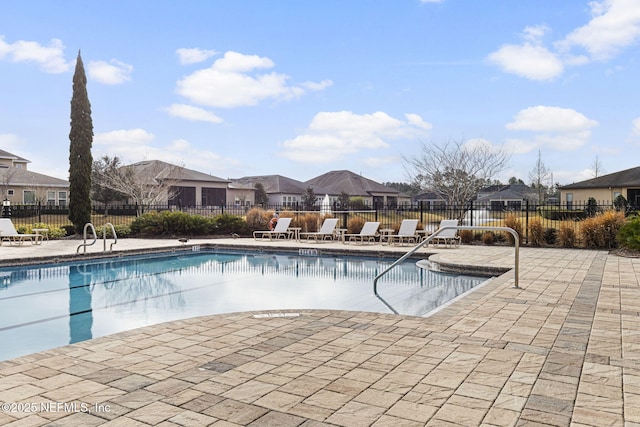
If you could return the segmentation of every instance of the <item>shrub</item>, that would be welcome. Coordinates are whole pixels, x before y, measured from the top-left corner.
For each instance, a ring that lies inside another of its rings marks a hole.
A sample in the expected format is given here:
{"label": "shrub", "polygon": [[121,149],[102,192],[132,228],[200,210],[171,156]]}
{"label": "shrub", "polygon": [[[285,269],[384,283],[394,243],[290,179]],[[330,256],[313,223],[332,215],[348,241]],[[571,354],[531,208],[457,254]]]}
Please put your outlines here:
{"label": "shrub", "polygon": [[636,250],[640,250],[640,217],[635,217],[622,226],[619,230],[616,237],[621,247]]}
{"label": "shrub", "polygon": [[303,232],[314,232],[318,231],[318,224],[320,220],[320,215],[315,213],[307,213],[298,216],[295,226],[301,227]]}
{"label": "shrub", "polygon": [[[114,225],[115,232],[118,238],[123,238],[129,236],[131,233],[131,228],[126,225]],[[98,238],[103,238],[103,227],[99,227],[101,228],[96,228],[96,233]],[[110,227],[106,227],[106,238],[113,238],[112,231]]]}
{"label": "shrub", "polygon": [[246,221],[241,217],[236,215],[226,214],[221,214],[213,217],[214,227],[214,234],[230,234],[235,233],[241,235],[249,235],[250,233],[249,227]]}
{"label": "shrub", "polygon": [[596,216],[599,210],[599,208],[596,200],[592,197],[590,197],[587,202],[586,206],[585,207],[585,213],[587,217],[592,217]]}
{"label": "shrub", "polygon": [[150,235],[205,235],[212,234],[215,229],[215,223],[213,219],[197,215],[193,215],[178,211],[173,212],[167,211],[159,212],[148,212],[136,218],[131,224],[131,230],[132,234]]}
{"label": "shrub", "polygon": [[491,231],[487,231],[482,234],[482,242],[486,245],[493,245],[495,241],[495,233]]}
{"label": "shrub", "polygon": [[575,247],[576,241],[576,235],[574,227],[570,226],[566,224],[562,224],[559,229],[557,234],[557,238],[559,242],[560,246],[570,248]]}
{"label": "shrub", "polygon": [[532,246],[542,246],[545,241],[544,234],[544,230],[541,221],[537,218],[533,218],[529,223],[529,241]]}
{"label": "shrub", "polygon": [[[511,228],[518,233],[519,239],[519,244],[522,244],[523,234],[523,227],[521,223],[517,218],[515,214],[508,214],[504,220],[505,226]],[[515,240],[511,233],[507,233],[506,236],[507,242],[512,245],[515,245]]]}
{"label": "shrub", "polygon": [[[35,223],[30,226],[20,226],[16,229],[19,233],[30,234],[34,234],[33,229],[48,229],[48,237],[51,239],[59,239],[65,237],[67,233],[65,228],[51,227],[45,223]],[[69,226],[73,230],[75,230],[73,226]]]}
{"label": "shrub", "polygon": [[580,230],[582,240],[585,246],[589,248],[609,248],[616,245],[615,237],[624,223],[624,212],[609,210],[590,218],[588,218],[582,222]]}
{"label": "shrub", "polygon": [[473,239],[474,235],[472,230],[460,230],[459,233],[460,238],[462,243],[467,244],[471,243]]}
{"label": "shrub", "polygon": [[557,236],[557,230],[554,228],[548,228],[544,230],[543,238],[545,243],[549,245],[554,245],[556,244]]}
{"label": "shrub", "polygon": [[247,212],[246,217],[246,222],[248,226],[251,230],[267,230],[268,224],[272,217],[273,217],[274,211],[265,211],[264,209],[255,207]]}
{"label": "shrub", "polygon": [[361,230],[365,223],[366,222],[364,218],[358,216],[354,216],[356,217],[353,217],[348,220],[347,229],[347,233],[352,234],[356,234],[360,233]]}

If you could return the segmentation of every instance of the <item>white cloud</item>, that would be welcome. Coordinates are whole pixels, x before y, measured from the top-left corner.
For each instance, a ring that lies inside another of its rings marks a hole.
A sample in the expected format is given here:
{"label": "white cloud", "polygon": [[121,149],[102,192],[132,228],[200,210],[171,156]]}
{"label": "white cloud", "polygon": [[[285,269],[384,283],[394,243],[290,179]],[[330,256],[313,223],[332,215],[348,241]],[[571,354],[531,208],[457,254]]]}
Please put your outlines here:
{"label": "white cloud", "polygon": [[96,134],[94,137],[94,144],[99,145],[113,146],[114,145],[125,145],[134,146],[148,143],[154,140],[155,136],[143,129],[132,129],[128,130],[118,130]]}
{"label": "white cloud", "polygon": [[65,48],[63,44],[59,39],[51,39],[49,46],[43,46],[36,42],[20,40],[10,44],[4,41],[4,36],[0,36],[0,60],[7,56],[10,61],[17,63],[22,62],[33,62],[38,64],[43,71],[54,74],[62,73],[72,69],[73,64],[65,61],[63,53]]}
{"label": "white cloud", "polygon": [[223,58],[216,60],[211,67],[199,70],[185,77],[177,83],[177,93],[185,97],[193,103],[212,107],[229,108],[244,106],[253,106],[266,99],[284,100],[302,96],[308,89],[320,90],[330,85],[330,81],[315,83],[306,82],[300,85],[291,85],[287,83],[290,77],[276,72],[260,73],[259,70],[271,69],[275,64],[268,58],[255,55],[246,55],[235,52],[226,52]]}
{"label": "white cloud", "polygon": [[424,121],[419,115],[410,113],[406,113],[405,116],[409,123],[414,126],[427,130],[431,130],[432,126],[431,124]]}
{"label": "white cloud", "polygon": [[487,59],[491,62],[499,66],[505,72],[515,74],[519,76],[534,80],[551,80],[562,74],[564,70],[564,66],[561,60],[553,53],[542,46],[526,43],[522,45],[504,45],[495,52],[491,53]]}
{"label": "white cloud", "polygon": [[515,117],[513,122],[507,124],[506,128],[512,130],[525,130],[537,132],[578,132],[585,131],[597,125],[597,122],[572,109],[539,105],[534,107],[530,107],[520,111]]}
{"label": "white cloud", "polygon": [[613,56],[623,49],[636,43],[640,37],[640,3],[636,0],[606,0],[602,1],[593,1],[589,3],[593,18],[585,25],[576,29],[567,35],[565,39],[558,42],[557,47],[563,51],[567,51],[575,46],[583,48],[596,60],[606,60]]}
{"label": "white cloud", "polygon": [[204,109],[197,107],[189,105],[183,104],[174,104],[169,107],[166,110],[171,116],[183,118],[187,120],[194,121],[203,121],[213,123],[222,123],[223,119],[212,113]]}
{"label": "white cloud", "polygon": [[513,122],[508,123],[505,127],[510,130],[534,132],[533,136],[529,140],[515,139],[507,139],[507,147],[512,150],[514,154],[521,154],[531,151],[536,148],[545,147],[552,150],[563,151],[570,151],[585,145],[591,135],[591,128],[598,126],[597,122],[572,109],[539,105],[522,110],[516,115]]}
{"label": "white cloud", "polygon": [[206,50],[195,48],[180,48],[182,49],[177,49],[176,54],[178,55],[180,64],[185,65],[193,64],[202,62],[216,55],[218,53],[213,50]]}
{"label": "white cloud", "polygon": [[235,159],[223,157],[211,151],[198,149],[186,140],[182,139],[176,139],[161,147],[152,144],[156,138],[153,134],[143,129],[132,129],[128,130],[117,130],[94,135],[94,157],[98,157],[103,155],[118,156],[124,165],[150,159],[162,161],[200,171],[208,172],[213,170],[220,171],[227,171],[241,163]]}
{"label": "white cloud", "polygon": [[111,85],[120,84],[131,79],[130,76],[133,69],[131,65],[112,59],[109,63],[102,61],[92,61],[87,66],[87,70],[89,77],[100,83]]}
{"label": "white cloud", "polygon": [[283,142],[281,156],[297,161],[309,163],[321,163],[339,160],[351,154],[366,150],[389,149],[388,141],[403,138],[417,137],[423,134],[430,125],[422,120],[418,115],[412,114],[406,115],[411,118],[406,122],[394,118],[383,112],[359,115],[349,111],[338,112],[320,112],[313,119],[304,133],[292,139]]}

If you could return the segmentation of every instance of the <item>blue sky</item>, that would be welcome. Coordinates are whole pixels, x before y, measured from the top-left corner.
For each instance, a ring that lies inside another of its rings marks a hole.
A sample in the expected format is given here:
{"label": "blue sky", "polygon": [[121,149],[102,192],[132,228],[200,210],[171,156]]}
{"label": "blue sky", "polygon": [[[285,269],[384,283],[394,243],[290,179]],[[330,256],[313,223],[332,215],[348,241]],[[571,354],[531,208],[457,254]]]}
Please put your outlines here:
{"label": "blue sky", "polygon": [[7,0],[0,3],[0,148],[31,160],[30,170],[68,179],[69,116],[73,74],[77,53],[81,50],[87,76],[94,128],[93,156],[117,155],[126,163],[159,159],[225,178],[252,175],[280,174],[303,181],[332,170],[348,169],[381,182],[407,180],[403,158],[419,155],[419,143],[442,144],[451,141],[490,145],[510,153],[509,168],[495,178],[505,181],[513,175],[527,182],[539,155],[556,182],[564,184],[593,177],[596,158],[605,174],[640,165],[640,2],[636,0],[485,0],[428,0],[220,1],[112,0],[108,2]]}

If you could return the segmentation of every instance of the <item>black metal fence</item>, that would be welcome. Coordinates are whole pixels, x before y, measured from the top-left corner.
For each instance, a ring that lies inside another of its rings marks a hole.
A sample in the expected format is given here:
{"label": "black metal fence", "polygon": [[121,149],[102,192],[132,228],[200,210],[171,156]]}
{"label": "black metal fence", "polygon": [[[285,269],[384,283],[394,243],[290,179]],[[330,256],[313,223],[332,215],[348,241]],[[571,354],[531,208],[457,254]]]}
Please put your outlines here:
{"label": "black metal fence", "polygon": [[[328,211],[318,208],[311,210],[306,210],[293,206],[272,205],[268,206],[251,206],[236,205],[209,207],[181,207],[162,205],[141,207],[135,205],[113,206],[107,208],[95,207],[92,214],[92,222],[97,227],[109,222],[115,226],[127,226],[141,213],[155,211],[180,211],[192,214],[210,217],[222,214],[245,216],[250,210],[255,208],[278,212],[283,216],[299,216],[318,213],[319,222],[322,215],[330,215],[340,218],[340,227],[347,228],[349,221],[357,216],[367,221],[379,221],[382,228],[397,228],[403,219],[418,219],[421,227],[427,230],[435,230],[442,219],[458,219],[462,225],[481,226],[505,226],[508,220],[520,222],[526,243],[528,242],[530,225],[534,220],[550,233],[563,227],[572,227],[577,235],[584,219],[605,211],[623,209],[626,215],[637,213],[627,207],[614,206],[610,203],[573,203],[571,207],[556,205],[537,205],[532,203],[512,204],[507,208],[497,208],[495,204],[483,204],[475,202],[460,206],[451,206],[422,203],[392,207],[370,207],[359,205],[346,208],[333,208]],[[3,216],[10,216],[16,227],[45,223],[50,228],[61,228],[70,226],[67,207],[36,205],[12,205],[3,209]]]}

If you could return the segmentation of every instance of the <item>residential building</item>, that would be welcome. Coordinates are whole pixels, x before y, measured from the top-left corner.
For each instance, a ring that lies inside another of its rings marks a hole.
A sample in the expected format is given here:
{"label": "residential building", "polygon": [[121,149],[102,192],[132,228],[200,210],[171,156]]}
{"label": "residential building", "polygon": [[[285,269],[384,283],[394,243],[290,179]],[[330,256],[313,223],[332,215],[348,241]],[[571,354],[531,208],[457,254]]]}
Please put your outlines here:
{"label": "residential building", "polygon": [[69,198],[69,185],[68,181],[34,172],[28,170],[27,166],[30,161],[0,149],[0,188],[2,192],[2,200],[7,201],[13,205],[33,205],[38,204],[50,206],[67,206]]}
{"label": "residential building", "polygon": [[122,168],[132,168],[138,181],[151,185],[157,185],[160,181],[164,184],[167,190],[160,204],[166,203],[170,206],[187,207],[212,207],[235,204],[253,205],[255,190],[251,187],[234,184],[229,180],[157,160],[144,161],[125,166]]}
{"label": "residential building", "polygon": [[624,197],[633,208],[640,208],[640,167],[636,167],[563,186],[560,189],[560,200],[561,204],[569,209],[576,207],[582,208],[591,197],[601,204],[612,204],[620,194]]}
{"label": "residential building", "polygon": [[377,182],[347,170],[338,170],[329,172],[309,180],[304,183],[318,188],[330,196],[332,203],[343,192],[347,194],[351,197],[359,197],[363,199],[365,205],[372,207],[397,207],[411,204],[411,197],[396,190],[390,187],[385,186]]}
{"label": "residential building", "polygon": [[536,190],[525,184],[508,184],[506,185],[493,185],[485,188],[479,191],[477,196],[476,203],[485,205],[494,211],[513,210],[520,210],[524,208],[527,202],[537,205],[538,199],[538,194]]}
{"label": "residential building", "polygon": [[248,176],[233,180],[237,183],[249,186],[255,189],[255,184],[261,183],[268,197],[267,204],[288,207],[298,207],[302,202],[302,196],[307,190],[308,186],[304,183],[300,181],[280,175],[264,175],[262,176]]}

